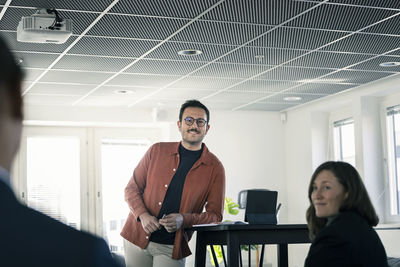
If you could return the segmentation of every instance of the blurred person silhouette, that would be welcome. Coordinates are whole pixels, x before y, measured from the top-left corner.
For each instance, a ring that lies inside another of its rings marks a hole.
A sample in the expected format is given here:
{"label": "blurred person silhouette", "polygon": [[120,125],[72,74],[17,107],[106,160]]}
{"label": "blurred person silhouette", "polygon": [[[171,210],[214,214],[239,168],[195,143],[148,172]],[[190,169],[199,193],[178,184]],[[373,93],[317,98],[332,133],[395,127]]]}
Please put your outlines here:
{"label": "blurred person silhouette", "polygon": [[15,155],[19,147],[23,118],[21,88],[21,83],[23,76],[22,70],[17,64],[11,52],[0,35],[0,169],[0,266],[38,266],[42,267],[49,266],[66,267],[91,266],[112,267],[117,266],[112,257],[105,241],[90,234],[81,232],[21,204],[16,198],[10,186],[10,169]]}
{"label": "blurred person silhouette", "polygon": [[305,267],[355,266],[372,267],[383,267],[388,266],[386,253],[383,245],[378,235],[372,227],[377,225],[379,220],[365,187],[357,170],[350,163],[329,161],[322,164],[317,168],[312,176],[308,191],[308,196],[310,203],[306,216],[312,242],[308,255],[305,261]]}

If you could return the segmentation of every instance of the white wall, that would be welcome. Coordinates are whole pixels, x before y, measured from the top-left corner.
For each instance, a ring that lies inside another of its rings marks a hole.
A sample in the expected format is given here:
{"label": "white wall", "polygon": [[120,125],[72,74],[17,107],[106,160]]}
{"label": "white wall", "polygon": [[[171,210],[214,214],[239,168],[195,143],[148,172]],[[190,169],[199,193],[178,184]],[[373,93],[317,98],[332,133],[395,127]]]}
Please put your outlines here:
{"label": "white wall", "polygon": [[255,188],[264,188],[278,191],[279,199],[284,205],[280,215],[280,220],[285,221],[287,216],[285,177],[283,142],[283,137],[282,133],[283,129],[279,114],[275,113],[259,112],[213,112],[210,130],[205,142],[214,153],[218,156],[225,166],[227,179],[226,194],[236,202],[239,190]]}

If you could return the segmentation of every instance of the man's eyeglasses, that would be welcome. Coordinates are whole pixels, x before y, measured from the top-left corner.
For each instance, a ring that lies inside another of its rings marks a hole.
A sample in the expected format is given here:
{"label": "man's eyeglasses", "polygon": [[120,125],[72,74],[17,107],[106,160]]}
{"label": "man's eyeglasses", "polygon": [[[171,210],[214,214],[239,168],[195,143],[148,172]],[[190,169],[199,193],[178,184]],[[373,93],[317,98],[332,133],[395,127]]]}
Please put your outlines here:
{"label": "man's eyeglasses", "polygon": [[195,119],[192,117],[186,117],[187,118],[184,118],[185,123],[189,126],[194,125],[192,124],[196,121],[197,126],[200,127],[202,127],[208,122],[202,118]]}

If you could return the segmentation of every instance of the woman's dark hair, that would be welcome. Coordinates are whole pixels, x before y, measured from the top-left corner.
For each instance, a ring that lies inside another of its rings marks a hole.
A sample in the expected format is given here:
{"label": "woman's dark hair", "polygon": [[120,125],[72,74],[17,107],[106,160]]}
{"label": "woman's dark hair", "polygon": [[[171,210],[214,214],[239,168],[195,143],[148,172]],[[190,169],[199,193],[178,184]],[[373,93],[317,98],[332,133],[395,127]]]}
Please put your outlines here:
{"label": "woman's dark hair", "polygon": [[180,109],[179,117],[179,121],[182,121],[182,117],[185,109],[189,107],[195,107],[203,109],[206,113],[207,119],[207,124],[209,123],[210,119],[210,114],[208,108],[203,104],[200,101],[196,100],[189,100],[182,104],[182,105]]}
{"label": "woman's dark hair", "polygon": [[[21,81],[22,81],[23,73],[21,69],[18,64],[17,64],[13,55],[10,51],[8,47],[0,36],[0,106],[9,106],[11,109],[11,114],[14,118],[18,119],[22,119],[23,116],[22,111]],[[0,110],[1,113],[5,110]]]}
{"label": "woman's dark hair", "polygon": [[311,195],[313,190],[313,185],[316,178],[322,171],[326,170],[331,172],[337,179],[342,186],[347,194],[347,198],[343,202],[339,210],[340,211],[347,211],[349,210],[357,212],[361,216],[366,219],[370,226],[377,226],[379,219],[372,204],[366,189],[357,170],[349,163],[337,161],[338,162],[329,161],[322,164],[316,169],[311,178],[308,191],[308,196],[310,203],[310,205],[306,213],[306,217],[310,234],[310,238],[313,239],[316,235],[327,223],[327,218],[317,218],[314,206],[312,203]]}

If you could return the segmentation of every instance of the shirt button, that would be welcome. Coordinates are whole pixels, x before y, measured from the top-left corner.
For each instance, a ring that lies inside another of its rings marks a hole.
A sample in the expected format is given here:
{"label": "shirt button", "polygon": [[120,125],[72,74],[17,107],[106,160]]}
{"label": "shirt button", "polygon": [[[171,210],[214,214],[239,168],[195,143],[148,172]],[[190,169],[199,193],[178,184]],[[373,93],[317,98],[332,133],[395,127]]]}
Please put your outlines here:
{"label": "shirt button", "polygon": [[169,185],[165,184],[165,188],[169,187],[167,186]]}
{"label": "shirt button", "polygon": [[174,173],[176,170],[174,167],[173,169]]}
{"label": "shirt button", "polygon": [[157,203],[161,206],[162,202]]}
{"label": "shirt button", "polygon": [[146,235],[146,239],[149,239],[148,235],[147,237]]}

